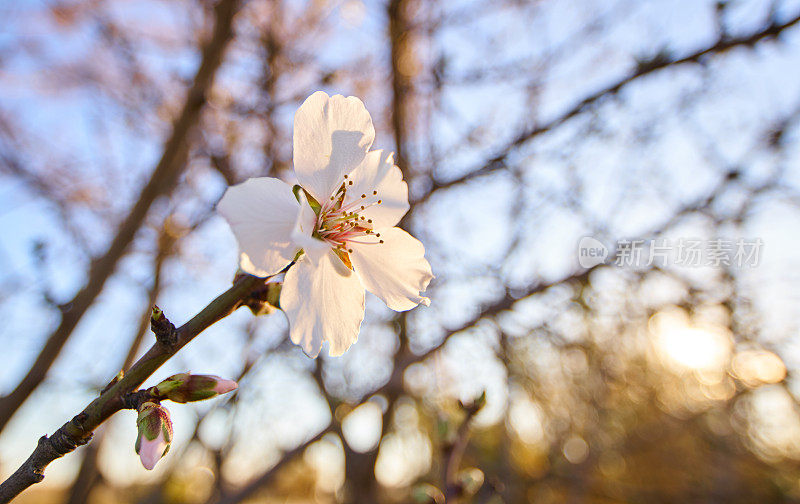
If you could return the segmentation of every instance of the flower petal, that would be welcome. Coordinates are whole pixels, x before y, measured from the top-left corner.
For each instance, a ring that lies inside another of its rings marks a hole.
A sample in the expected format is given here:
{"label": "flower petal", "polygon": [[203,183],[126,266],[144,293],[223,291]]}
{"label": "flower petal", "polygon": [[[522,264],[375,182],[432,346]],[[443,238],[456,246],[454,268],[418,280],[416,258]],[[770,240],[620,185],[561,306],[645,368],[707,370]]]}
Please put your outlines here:
{"label": "flower petal", "polygon": [[330,96],[323,92],[319,91],[311,95],[299,108],[294,118],[293,157],[294,167],[299,183],[320,202],[327,200],[341,184],[344,176],[360,164],[373,142],[375,133],[371,118],[364,105],[357,97]]}
{"label": "flower petal", "polygon": [[215,376],[214,375],[215,383],[214,387],[212,390],[218,394],[224,394],[237,389],[239,384],[233,380],[225,379]]}
{"label": "flower petal", "polygon": [[353,210],[367,219],[372,219],[374,228],[394,227],[409,209],[408,196],[408,188],[400,168],[394,165],[393,153],[381,150],[369,151],[361,164],[350,174],[348,180],[353,180],[353,185],[347,186],[345,205],[361,200],[366,210],[360,210],[357,205]]}
{"label": "flower petal", "polygon": [[290,335],[293,342],[301,346],[306,354],[313,358],[319,354],[323,340],[329,342],[329,355],[336,356],[343,354],[357,339],[360,326],[364,316],[364,289],[357,275],[342,275],[343,267],[336,264],[342,262],[331,252],[327,252],[315,266],[306,256],[302,258],[286,272],[281,294],[280,304],[287,316],[290,326]]}
{"label": "flower petal", "polygon": [[142,439],[139,454],[142,465],[148,470],[154,469],[155,465],[163,456],[165,454],[169,444],[165,439],[163,433],[159,432],[159,435],[153,440]]}
{"label": "flower petal", "polygon": [[379,230],[380,238],[370,235],[361,241],[378,242],[379,238],[385,242],[364,244],[348,242],[348,247],[353,249],[350,258],[354,268],[366,289],[381,298],[389,308],[398,311],[409,310],[421,303],[427,306],[431,302],[428,298],[420,296],[426,289],[433,276],[429,263],[424,257],[424,247],[422,243],[402,229],[394,227]]}
{"label": "flower petal", "polygon": [[289,185],[278,179],[269,177],[252,178],[228,188],[217,206],[217,210],[229,223],[239,244],[240,252],[240,268],[247,273],[261,277],[271,276],[277,273],[293,260],[298,248],[291,239],[291,234],[294,228],[299,210],[299,206]]}

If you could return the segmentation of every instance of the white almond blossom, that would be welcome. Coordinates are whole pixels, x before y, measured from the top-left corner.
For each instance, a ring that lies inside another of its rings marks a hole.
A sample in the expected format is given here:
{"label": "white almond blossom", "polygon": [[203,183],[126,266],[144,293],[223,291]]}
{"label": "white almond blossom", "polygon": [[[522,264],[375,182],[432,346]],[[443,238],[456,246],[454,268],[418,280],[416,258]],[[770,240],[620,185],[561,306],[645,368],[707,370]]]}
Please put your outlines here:
{"label": "white almond blossom", "polygon": [[364,314],[364,289],[378,295],[392,310],[405,311],[430,301],[422,295],[433,276],[421,243],[396,225],[408,210],[408,188],[391,154],[380,150],[370,151],[375,133],[370,115],[359,98],[316,92],[303,103],[295,115],[293,144],[294,168],[301,190],[273,177],[254,178],[228,188],[217,209],[229,223],[239,243],[241,269],[249,274],[265,277],[277,274],[296,260],[286,273],[279,302],[289,321],[291,339],[311,357],[317,356],[324,341],[328,341],[330,356],[342,355],[356,340]]}

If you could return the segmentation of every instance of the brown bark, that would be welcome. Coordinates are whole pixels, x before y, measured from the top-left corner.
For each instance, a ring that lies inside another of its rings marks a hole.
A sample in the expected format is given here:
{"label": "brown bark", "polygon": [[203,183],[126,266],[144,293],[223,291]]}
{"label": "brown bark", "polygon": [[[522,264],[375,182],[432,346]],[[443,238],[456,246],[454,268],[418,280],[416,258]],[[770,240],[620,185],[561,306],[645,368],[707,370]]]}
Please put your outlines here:
{"label": "brown bark", "polygon": [[187,96],[183,109],[174,123],[171,135],[165,145],[163,154],[152,175],[130,212],[120,225],[114,238],[104,254],[92,261],[86,285],[68,302],[63,305],[59,324],[50,336],[26,375],[12,392],[0,399],[0,432],[17,410],[45,378],[50,368],[80,321],[99,295],[143,223],[152,204],[158,197],[168,194],[173,190],[185,168],[191,130],[197,124],[208,91],[221,64],[225,48],[233,36],[233,18],[239,6],[239,0],[221,0],[215,8],[216,20],[213,35],[203,50],[201,63]]}
{"label": "brown bark", "polygon": [[267,281],[265,279],[249,276],[241,276],[231,288],[219,296],[189,321],[177,329],[162,315],[159,320],[153,318],[151,323],[157,342],[131,368],[119,381],[113,382],[79,414],[63,425],[51,436],[42,436],[32,454],[13,475],[0,485],[0,504],[5,504],[30,486],[43,480],[45,469],[49,463],[90,441],[94,430],[114,414],[131,405],[126,403],[126,399],[141,386],[144,381],[195,337],[211,325],[228,315],[242,305],[244,299]]}
{"label": "brown bark", "polygon": [[[153,266],[153,282],[149,290],[147,303],[141,317],[140,323],[120,368],[125,371],[133,364],[137,352],[149,330],[152,307],[156,304],[157,298],[161,290],[162,271],[164,262],[168,256],[172,254],[174,247],[174,238],[164,229],[159,239],[159,248]],[[87,502],[92,489],[101,478],[97,466],[97,459],[101,445],[104,440],[104,431],[100,430],[95,435],[92,443],[83,449],[83,459],[79,470],[64,504],[81,504]]]}

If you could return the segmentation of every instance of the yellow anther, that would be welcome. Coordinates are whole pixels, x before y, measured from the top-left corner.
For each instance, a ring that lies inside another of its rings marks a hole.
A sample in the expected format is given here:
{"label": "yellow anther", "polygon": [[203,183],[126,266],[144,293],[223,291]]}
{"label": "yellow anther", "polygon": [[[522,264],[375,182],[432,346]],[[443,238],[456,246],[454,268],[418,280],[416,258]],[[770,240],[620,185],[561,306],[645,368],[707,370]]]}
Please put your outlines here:
{"label": "yellow anther", "polygon": [[378,202],[376,203],[381,204],[382,202],[382,200],[378,200]]}
{"label": "yellow anther", "polygon": [[377,190],[374,190],[373,193],[373,195],[377,195]]}

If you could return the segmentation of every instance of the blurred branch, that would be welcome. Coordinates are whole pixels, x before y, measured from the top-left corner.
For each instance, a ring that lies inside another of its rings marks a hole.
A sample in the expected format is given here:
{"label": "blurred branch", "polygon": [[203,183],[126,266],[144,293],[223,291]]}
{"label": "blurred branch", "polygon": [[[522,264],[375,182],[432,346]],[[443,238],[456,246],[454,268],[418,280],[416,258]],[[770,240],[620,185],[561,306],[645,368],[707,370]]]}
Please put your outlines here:
{"label": "blurred branch", "polygon": [[463,495],[463,490],[461,482],[459,480],[459,471],[464,454],[469,441],[469,436],[471,424],[475,416],[482,409],[485,404],[485,392],[470,405],[459,404],[466,415],[462,422],[458,428],[453,441],[448,447],[446,451],[446,460],[444,476],[445,486],[445,502],[451,504],[456,504]]}
{"label": "blurred branch", "polygon": [[[56,210],[66,230],[82,250],[88,253],[89,249],[86,239],[80,228],[73,223],[68,210],[68,200],[55,192],[50,184],[46,182],[45,178],[35,173],[23,165],[22,161],[17,157],[5,152],[0,152],[0,172],[6,172],[22,182],[33,192],[46,199]],[[0,134],[12,137],[9,126],[0,115]]]}
{"label": "blurred branch", "polygon": [[213,499],[206,504],[237,504],[249,498],[260,489],[270,483],[285,465],[289,463],[292,459],[305,451],[309,446],[318,441],[331,430],[330,425],[317,434],[297,447],[284,453],[280,460],[268,470],[234,493],[224,495],[217,499]]}
{"label": "blurred branch", "polygon": [[407,177],[408,169],[405,148],[405,138],[408,126],[407,121],[407,95],[411,92],[412,86],[411,79],[405,75],[401,66],[404,62],[407,67],[410,63],[410,58],[414,57],[410,28],[411,23],[408,18],[409,2],[405,0],[393,0],[388,4],[389,33],[391,57],[392,101],[392,112],[391,117],[395,143],[396,155],[396,163]]}
{"label": "blurred branch", "polygon": [[230,289],[219,296],[190,320],[177,329],[162,315],[160,319],[152,318],[152,325],[157,341],[131,368],[120,380],[111,382],[102,393],[81,412],[61,427],[51,436],[42,436],[32,454],[13,475],[0,485],[0,504],[7,503],[28,487],[44,479],[44,471],[49,463],[90,441],[94,430],[114,414],[126,407],[123,397],[139,388],[146,379],[200,333],[214,323],[228,315],[242,305],[244,299],[268,280],[251,276],[241,276]]}
{"label": "blurred branch", "polygon": [[505,146],[499,149],[497,154],[461,176],[448,181],[437,181],[434,177],[432,186],[428,192],[415,200],[417,204],[427,201],[436,191],[463,184],[469,181],[507,168],[507,160],[511,153],[532,139],[556,128],[582,113],[605,97],[618,93],[623,87],[640,78],[668,67],[692,63],[703,64],[707,57],[725,53],[737,47],[754,47],[758,42],[775,38],[785,31],[800,22],[800,14],[783,23],[773,20],[764,28],[749,35],[738,37],[721,37],[711,46],[679,58],[674,58],[665,52],[660,52],[648,60],[639,61],[633,72],[611,85],[598,91],[587,97],[558,117],[545,123],[522,132]]}
{"label": "blurred branch", "polygon": [[202,59],[180,115],[174,123],[172,133],[164,148],[163,154],[148,183],[142,190],[136,203],[119,227],[115,236],[104,255],[93,260],[89,270],[87,283],[71,300],[64,304],[59,325],[49,337],[27,374],[12,392],[0,399],[0,432],[37,386],[44,380],[48,371],[78,324],[100,293],[141,226],[153,202],[160,196],[171,193],[186,165],[190,132],[197,123],[208,91],[221,64],[225,48],[233,36],[233,19],[239,4],[238,0],[220,0],[215,9],[216,17],[213,35],[203,50]]}
{"label": "blurred branch", "polygon": [[[607,265],[602,263],[591,267],[573,272],[557,280],[537,282],[520,291],[507,291],[503,297],[483,307],[475,317],[455,328],[447,330],[439,343],[420,354],[414,354],[406,347],[401,347],[396,358],[396,364],[387,383],[372,393],[385,393],[391,390],[402,389],[403,373],[412,365],[424,361],[445,346],[452,336],[467,330],[476,325],[481,321],[494,317],[504,311],[511,310],[516,302],[546,291],[556,286],[570,284],[587,282],[593,272]],[[738,171],[730,171],[725,174],[714,188],[706,195],[680,208],[667,219],[647,232],[642,236],[655,236],[662,233],[680,222],[685,216],[709,208],[716,199],[723,195],[731,183],[738,179]],[[774,181],[769,181],[753,189],[754,194],[768,190],[776,185]],[[615,251],[611,250],[608,257],[614,257]]]}
{"label": "blurred branch", "polygon": [[[137,352],[149,328],[152,309],[155,305],[162,286],[163,266],[165,261],[175,250],[174,244],[175,240],[165,224],[159,238],[158,250],[153,265],[153,282],[148,293],[148,299],[141,317],[140,323],[120,368],[125,371],[133,364]],[[97,458],[104,438],[103,431],[99,431],[94,437],[94,442],[88,445],[84,450],[84,457],[77,475],[66,499],[66,504],[79,504],[87,502],[92,489],[98,481]]]}

